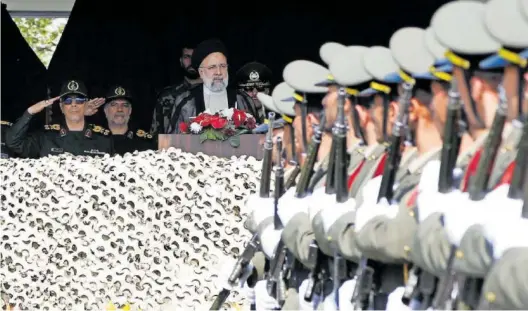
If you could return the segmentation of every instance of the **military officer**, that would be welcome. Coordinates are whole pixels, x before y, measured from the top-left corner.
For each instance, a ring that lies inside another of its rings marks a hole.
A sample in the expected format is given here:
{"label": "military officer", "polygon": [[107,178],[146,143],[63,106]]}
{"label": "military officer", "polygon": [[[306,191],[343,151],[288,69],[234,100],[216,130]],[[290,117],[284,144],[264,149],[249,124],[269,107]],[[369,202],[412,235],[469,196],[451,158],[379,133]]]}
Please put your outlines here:
{"label": "military officer", "polygon": [[265,109],[257,96],[258,92],[270,95],[271,91],[271,84],[272,72],[267,66],[258,62],[249,62],[243,66],[237,71],[236,76],[237,83],[240,93],[251,98],[251,100],[255,103],[255,107],[258,112],[258,119],[266,119]]}
{"label": "military officer", "polygon": [[[85,123],[84,104],[87,100],[87,89],[80,80],[70,80],[62,85],[60,96],[39,102],[29,107],[20,119],[15,122],[6,134],[6,144],[13,152],[22,157],[36,158],[51,155],[61,154],[66,152],[75,155],[101,156],[114,153],[113,143],[108,130],[96,125]],[[46,125],[44,130],[28,135],[28,127],[33,115],[40,112],[46,107],[52,105],[56,100],[60,100],[60,107],[64,115],[64,121],[60,124]]]}
{"label": "military officer", "polygon": [[156,149],[155,140],[151,134],[141,129],[134,129],[130,127],[129,122],[132,111],[132,106],[133,98],[129,90],[122,86],[117,85],[108,89],[104,110],[110,132],[111,131],[114,142],[114,147],[117,154],[123,155],[128,152]]}

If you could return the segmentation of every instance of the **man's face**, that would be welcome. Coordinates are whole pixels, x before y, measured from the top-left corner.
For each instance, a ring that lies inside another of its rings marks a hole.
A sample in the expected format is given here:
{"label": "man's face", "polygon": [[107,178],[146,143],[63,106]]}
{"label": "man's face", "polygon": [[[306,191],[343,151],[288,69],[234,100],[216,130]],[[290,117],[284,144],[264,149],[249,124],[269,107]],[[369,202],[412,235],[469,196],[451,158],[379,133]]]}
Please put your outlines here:
{"label": "man's face", "polygon": [[182,52],[181,61],[181,66],[187,76],[194,79],[199,77],[199,75],[196,69],[191,67],[191,60],[193,52],[193,49],[187,48],[183,48]]}
{"label": "man's face", "polygon": [[[295,116],[292,124],[293,126],[295,141],[295,146],[297,154],[303,153],[302,152],[303,148],[302,143],[303,139],[302,138],[302,112],[300,104],[295,104],[297,105],[294,105]],[[308,143],[310,143],[312,137],[307,135]]]}
{"label": "man's face", "polygon": [[433,81],[431,83],[431,92],[433,96],[431,104],[433,121],[435,125],[440,131],[442,133],[446,121],[447,113],[447,107],[449,99],[447,92],[443,86],[439,82]]}
{"label": "man's face", "polygon": [[121,99],[116,99],[106,104],[105,108],[105,112],[107,120],[108,120],[108,124],[119,125],[124,125],[128,124],[132,110],[131,105],[127,100]]}
{"label": "man's face", "polygon": [[199,74],[202,79],[205,86],[213,92],[222,92],[227,88],[228,84],[228,66],[226,58],[222,53],[216,52],[207,56],[203,61],[199,69]]}
{"label": "man's face", "polygon": [[66,120],[74,122],[78,122],[84,119],[85,107],[85,103],[87,99],[78,95],[68,95],[61,101],[60,106]]}
{"label": "man's face", "polygon": [[[383,140],[383,116],[384,112],[383,101],[383,96],[377,94],[373,96],[373,103],[369,110],[370,116],[375,127],[376,137],[377,135],[378,140]],[[392,123],[387,120],[387,134],[390,135],[392,128]]]}

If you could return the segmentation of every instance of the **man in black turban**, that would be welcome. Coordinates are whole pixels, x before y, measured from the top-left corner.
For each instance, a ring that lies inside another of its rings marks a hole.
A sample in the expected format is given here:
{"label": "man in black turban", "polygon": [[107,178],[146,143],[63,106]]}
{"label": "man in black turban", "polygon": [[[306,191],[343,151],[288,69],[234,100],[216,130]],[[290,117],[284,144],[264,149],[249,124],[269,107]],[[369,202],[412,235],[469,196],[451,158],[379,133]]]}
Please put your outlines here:
{"label": "man in black turban", "polygon": [[179,133],[179,124],[182,122],[187,122],[193,117],[207,110],[209,112],[213,114],[228,108],[235,108],[246,111],[255,117],[258,123],[261,121],[255,104],[251,99],[240,94],[236,89],[228,88],[228,54],[225,46],[219,39],[208,39],[198,44],[194,50],[191,61],[191,66],[197,70],[204,84],[189,91],[189,95],[176,106],[172,114],[171,125],[171,133]]}

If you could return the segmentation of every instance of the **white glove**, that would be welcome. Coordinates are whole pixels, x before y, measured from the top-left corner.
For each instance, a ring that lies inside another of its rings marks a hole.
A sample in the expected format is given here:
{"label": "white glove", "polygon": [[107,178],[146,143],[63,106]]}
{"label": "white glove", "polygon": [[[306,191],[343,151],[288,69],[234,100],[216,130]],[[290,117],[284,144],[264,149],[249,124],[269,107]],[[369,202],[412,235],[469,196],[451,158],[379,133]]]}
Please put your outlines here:
{"label": "white glove", "polygon": [[256,226],[260,225],[261,222],[267,218],[274,216],[274,202],[273,198],[261,198],[256,194],[250,196],[246,204],[247,207],[252,210],[252,218]]}
{"label": "white glove", "polygon": [[311,198],[311,196],[307,196],[303,198],[295,198],[295,189],[291,187],[279,200],[278,215],[281,221],[284,226],[297,214],[301,212],[308,212],[309,201]]}
{"label": "white glove", "polygon": [[229,284],[228,279],[233,270],[236,263],[236,260],[232,258],[226,258],[226,261],[223,263],[219,273],[218,279],[218,283],[222,288],[226,289],[233,290],[234,287],[238,287],[242,288],[247,287],[247,280],[253,271],[254,265],[250,262],[247,266],[243,268],[242,272],[237,284]]}
{"label": "white glove", "polygon": [[317,300],[315,296],[310,302],[305,301],[304,297],[306,292],[309,280],[305,279],[301,284],[299,288],[298,295],[299,310],[304,311],[312,311],[317,309],[317,307],[315,303],[318,299]]}
{"label": "white glove", "polygon": [[[528,220],[520,218],[515,220],[511,219],[508,222],[502,221],[499,222],[504,225],[502,227],[498,226],[495,227],[496,229],[488,239],[493,246],[493,255],[496,260],[502,257],[503,253],[509,249],[517,247],[528,247]],[[484,227],[489,230],[489,227]],[[486,231],[487,235],[490,232]]]}
{"label": "white glove", "polygon": [[402,302],[402,299],[405,289],[404,287],[397,287],[393,292],[389,294],[386,309],[388,311],[406,311],[406,310],[410,311],[413,309],[411,309]]}
{"label": "white glove", "polygon": [[281,237],[282,230],[274,230],[274,224],[272,223],[265,228],[262,232],[260,236],[261,246],[263,251],[268,258],[273,257],[276,248],[280,241]]}
{"label": "white glove", "polygon": [[436,160],[428,162],[423,169],[418,186],[418,190],[420,193],[425,192],[423,193],[438,192],[438,185],[440,166],[440,161]]}
{"label": "white glove", "polygon": [[378,203],[371,205],[364,204],[359,208],[358,208],[356,212],[355,227],[355,232],[359,232],[364,226],[369,221],[376,216],[385,215],[394,208],[390,207],[386,200],[383,200]]}
{"label": "white glove", "polygon": [[309,210],[310,222],[312,222],[314,218],[320,210],[331,205],[336,202],[335,195],[329,195],[325,193],[325,187],[317,188],[313,193],[309,202]]}
{"label": "white glove", "polygon": [[480,206],[479,202],[475,202],[468,199],[467,193],[463,193],[464,199],[457,200],[457,204],[455,206],[451,206],[444,211],[444,226],[449,240],[452,245],[458,246],[468,228],[476,224],[483,223],[486,217],[485,213],[482,212],[482,206]]}
{"label": "white glove", "polygon": [[339,289],[339,306],[340,310],[353,310],[353,305],[351,301],[354,291],[356,284],[356,278],[353,278],[355,279],[345,281],[341,286]]}
{"label": "white glove", "polygon": [[483,202],[488,213],[488,217],[492,220],[505,219],[503,220],[512,219],[518,219],[522,212],[523,201],[521,198],[520,200],[508,198],[508,194],[510,186],[506,184],[504,184],[487,194]]}
{"label": "white glove", "polygon": [[464,204],[467,200],[467,195],[458,190],[454,190],[446,194],[440,193],[437,191],[422,191],[418,194],[417,201],[419,221],[421,222],[425,220],[427,217],[436,212],[443,212],[448,209],[457,211],[465,208]]}
{"label": "white glove", "polygon": [[331,292],[324,298],[323,305],[324,311],[336,311],[338,310],[338,306],[336,304],[335,297],[333,292]]}
{"label": "white glove", "polygon": [[377,203],[379,193],[380,185],[381,187],[382,176],[378,176],[368,181],[368,182],[364,187],[362,191],[363,201],[363,205],[367,204],[368,205],[373,205]]}
{"label": "white glove", "polygon": [[255,300],[256,310],[261,311],[271,311],[280,308],[278,303],[275,298],[272,297],[268,294],[266,286],[267,286],[267,280],[261,280],[256,283],[255,288]]}
{"label": "white glove", "polygon": [[321,217],[323,224],[325,233],[327,233],[330,228],[340,217],[349,212],[355,210],[355,201],[352,197],[344,203],[335,203],[329,207],[325,207],[321,212]]}

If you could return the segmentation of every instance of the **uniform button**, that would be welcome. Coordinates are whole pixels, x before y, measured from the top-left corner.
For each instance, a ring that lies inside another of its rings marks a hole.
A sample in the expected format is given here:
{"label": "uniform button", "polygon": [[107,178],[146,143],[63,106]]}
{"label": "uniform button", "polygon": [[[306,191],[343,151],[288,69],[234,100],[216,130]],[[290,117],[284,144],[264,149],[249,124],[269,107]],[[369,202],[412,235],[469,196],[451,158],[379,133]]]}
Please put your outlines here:
{"label": "uniform button", "polygon": [[487,301],[489,302],[493,302],[496,300],[496,296],[495,293],[491,292],[487,292],[485,296]]}
{"label": "uniform button", "polygon": [[464,253],[460,250],[457,250],[455,254],[456,258],[461,259],[464,257]]}

